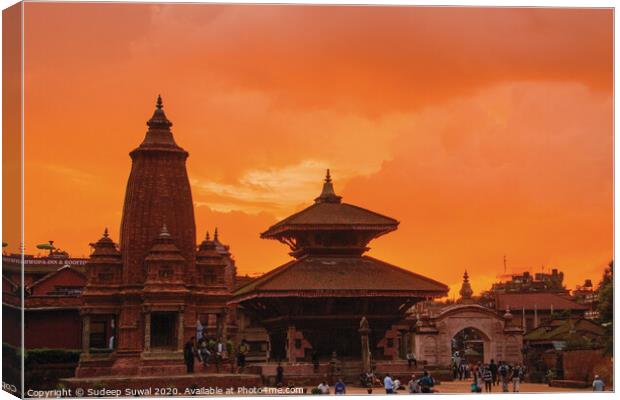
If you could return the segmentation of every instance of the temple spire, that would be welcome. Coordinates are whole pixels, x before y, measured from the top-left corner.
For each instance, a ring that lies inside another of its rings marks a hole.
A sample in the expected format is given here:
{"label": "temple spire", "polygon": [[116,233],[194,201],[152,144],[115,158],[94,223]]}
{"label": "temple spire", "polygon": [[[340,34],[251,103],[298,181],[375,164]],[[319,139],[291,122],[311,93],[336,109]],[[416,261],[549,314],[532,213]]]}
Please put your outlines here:
{"label": "temple spire", "polygon": [[108,230],[107,226],[104,230],[103,237],[108,238],[109,236]]}
{"label": "temple spire", "polygon": [[327,169],[325,178],[322,190],[320,196],[315,199],[315,203],[340,203],[342,198],[341,196],[336,195],[331,178],[330,169]]}
{"label": "temple spire", "polygon": [[207,229],[205,240],[208,241],[210,240],[210,235],[208,230]]}
{"label": "temple spire", "polygon": [[151,129],[158,129],[169,130],[173,123],[168,120],[163,110],[163,101],[161,95],[158,95],[156,102],[156,108],[151,118],[147,123],[148,127]]}
{"label": "temple spire", "polygon": [[218,241],[218,236],[219,236],[218,232],[218,228],[216,227],[215,226],[214,235],[214,241]]}
{"label": "temple spire", "polygon": [[459,293],[461,297],[460,300],[461,303],[471,303],[472,299],[473,291],[469,282],[469,276],[467,272],[467,270],[466,269],[463,276],[463,280],[461,288]]}

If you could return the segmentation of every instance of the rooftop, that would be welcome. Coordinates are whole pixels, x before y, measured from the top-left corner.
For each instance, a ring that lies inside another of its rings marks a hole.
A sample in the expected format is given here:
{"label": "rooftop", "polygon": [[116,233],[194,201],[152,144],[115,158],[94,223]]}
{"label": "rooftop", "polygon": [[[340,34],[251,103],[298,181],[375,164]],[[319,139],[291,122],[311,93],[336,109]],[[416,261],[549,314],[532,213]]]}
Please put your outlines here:
{"label": "rooftop", "polygon": [[448,287],[442,283],[368,256],[354,257],[317,257],[305,256],[299,259],[294,260],[275,269],[239,288],[234,295],[241,301],[249,297],[302,295],[314,296],[323,294],[331,296],[353,296],[366,295],[385,296],[440,297],[446,295]]}
{"label": "rooftop", "polygon": [[502,293],[496,294],[496,310],[504,310],[508,307],[513,310],[535,310],[533,309],[542,310],[588,310],[587,306],[578,303],[564,296],[553,293],[548,293],[539,292],[535,293]]}
{"label": "rooftop", "polygon": [[314,204],[286,218],[272,226],[261,234],[261,238],[276,238],[282,234],[294,231],[321,230],[341,230],[372,231],[376,233],[375,237],[397,229],[399,222],[394,219],[360,207],[342,202],[341,197],[335,194],[330,174],[328,169],[320,197],[316,198]]}

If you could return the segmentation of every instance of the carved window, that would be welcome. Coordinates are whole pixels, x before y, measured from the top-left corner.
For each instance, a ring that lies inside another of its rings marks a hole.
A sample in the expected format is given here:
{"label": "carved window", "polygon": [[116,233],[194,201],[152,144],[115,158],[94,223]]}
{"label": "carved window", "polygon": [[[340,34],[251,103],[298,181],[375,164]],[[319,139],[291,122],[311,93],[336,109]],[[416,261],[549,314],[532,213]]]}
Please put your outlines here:
{"label": "carved window", "polygon": [[53,295],[74,296],[80,295],[82,293],[83,287],[81,286],[55,286],[54,290],[48,294]]}
{"label": "carved window", "polygon": [[106,321],[91,321],[90,326],[90,348],[106,348],[107,346],[106,340],[107,334],[107,326]]}

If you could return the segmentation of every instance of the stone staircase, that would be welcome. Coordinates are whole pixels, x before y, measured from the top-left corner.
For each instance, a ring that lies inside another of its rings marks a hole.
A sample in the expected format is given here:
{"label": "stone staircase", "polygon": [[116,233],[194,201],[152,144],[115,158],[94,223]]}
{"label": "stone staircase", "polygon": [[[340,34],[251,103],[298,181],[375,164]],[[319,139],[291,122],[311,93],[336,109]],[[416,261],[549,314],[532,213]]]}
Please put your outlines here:
{"label": "stone staircase", "polygon": [[360,375],[362,372],[362,368],[361,361],[341,361],[339,366],[339,370],[336,375],[340,375],[344,380],[345,383],[348,384],[358,385],[360,382]]}

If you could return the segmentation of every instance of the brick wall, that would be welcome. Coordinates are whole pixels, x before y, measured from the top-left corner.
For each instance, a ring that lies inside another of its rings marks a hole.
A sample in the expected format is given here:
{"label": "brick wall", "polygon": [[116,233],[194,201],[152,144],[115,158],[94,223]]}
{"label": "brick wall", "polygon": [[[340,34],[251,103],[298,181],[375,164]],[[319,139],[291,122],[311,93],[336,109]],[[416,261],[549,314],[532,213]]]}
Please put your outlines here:
{"label": "brick wall", "polygon": [[563,357],[564,379],[591,382],[595,375],[600,375],[607,386],[611,386],[612,382],[612,373],[613,371],[611,358],[603,355],[603,350],[572,350],[563,352]]}

